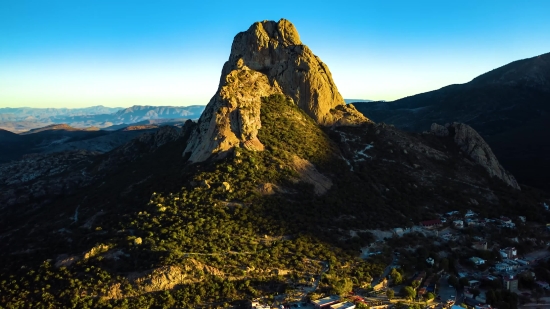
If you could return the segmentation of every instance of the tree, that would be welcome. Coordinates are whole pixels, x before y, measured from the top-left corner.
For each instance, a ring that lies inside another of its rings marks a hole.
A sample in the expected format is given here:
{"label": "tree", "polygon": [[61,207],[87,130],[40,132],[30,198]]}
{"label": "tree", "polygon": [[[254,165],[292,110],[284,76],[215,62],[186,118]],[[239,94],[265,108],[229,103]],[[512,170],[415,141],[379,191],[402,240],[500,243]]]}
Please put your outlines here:
{"label": "tree", "polygon": [[426,294],[425,297],[427,300],[431,300],[435,298],[435,295],[432,293],[430,292]]}
{"label": "tree", "polygon": [[441,260],[440,265],[441,269],[442,269],[446,272],[448,272],[449,268],[449,260],[445,258]]}
{"label": "tree", "polygon": [[469,280],[465,277],[461,278],[460,277],[459,284],[461,287],[468,286],[469,286]]}
{"label": "tree", "polygon": [[470,291],[472,294],[474,299],[478,296],[480,295],[480,290],[476,289],[471,289]]}
{"label": "tree", "polygon": [[389,300],[390,300],[394,298],[395,294],[394,290],[390,289],[389,289],[386,291],[386,295]]}
{"label": "tree", "polygon": [[411,287],[412,285],[413,289],[417,289],[419,287],[420,283],[420,281],[418,280],[414,280],[411,284]]}
{"label": "tree", "polygon": [[355,308],[358,309],[366,309],[370,308],[365,304],[360,302],[358,303],[357,304]]}
{"label": "tree", "polygon": [[402,276],[394,267],[390,273],[390,275],[393,280],[395,285],[398,285],[402,283],[403,279],[402,280]]}
{"label": "tree", "polygon": [[456,288],[458,287],[459,283],[459,282],[456,276],[452,275],[450,276],[449,276],[448,280],[449,284],[455,287]]}
{"label": "tree", "polygon": [[401,294],[404,298],[412,300],[416,295],[416,291],[410,286],[404,286],[401,290],[400,292]]}
{"label": "tree", "polygon": [[335,293],[341,296],[347,296],[352,290],[353,285],[351,280],[347,278],[346,278],[339,280],[333,285],[333,289]]}

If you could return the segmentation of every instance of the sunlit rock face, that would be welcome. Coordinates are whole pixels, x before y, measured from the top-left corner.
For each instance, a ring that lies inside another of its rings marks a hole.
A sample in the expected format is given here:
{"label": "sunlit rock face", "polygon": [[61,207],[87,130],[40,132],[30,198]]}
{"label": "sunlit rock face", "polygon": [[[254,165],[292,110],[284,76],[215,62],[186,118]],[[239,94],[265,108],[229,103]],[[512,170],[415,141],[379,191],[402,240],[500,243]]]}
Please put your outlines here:
{"label": "sunlit rock face", "polygon": [[224,65],[218,91],[210,101],[200,119],[198,128],[193,134],[183,154],[190,154],[189,161],[194,162],[204,161],[214,154],[218,157],[222,157],[231,149],[236,146],[244,147],[255,150],[262,150],[263,146],[256,136],[257,130],[261,127],[260,114],[261,98],[276,93],[283,94],[292,99],[295,103],[318,123],[322,125],[351,125],[369,121],[352,106],[347,106],[335,85],[328,67],[303,44],[294,25],[282,18],[279,22],[267,21],[254,23],[247,31],[239,33],[234,39],[229,59]]}

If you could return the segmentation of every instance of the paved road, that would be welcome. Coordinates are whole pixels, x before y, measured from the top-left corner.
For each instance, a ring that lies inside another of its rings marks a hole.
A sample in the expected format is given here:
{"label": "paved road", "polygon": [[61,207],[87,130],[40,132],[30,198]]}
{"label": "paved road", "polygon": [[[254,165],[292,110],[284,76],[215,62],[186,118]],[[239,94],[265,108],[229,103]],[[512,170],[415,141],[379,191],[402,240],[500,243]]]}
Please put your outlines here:
{"label": "paved road", "polygon": [[392,269],[397,264],[398,260],[397,256],[393,253],[392,254],[392,260],[390,264],[385,268],[384,272],[381,277],[376,279],[372,281],[371,286],[374,286],[378,284],[385,278],[388,276]]}
{"label": "paved road", "polygon": [[459,296],[457,300],[457,290],[453,287],[451,287],[448,281],[448,277],[447,275],[443,275],[440,280],[439,285],[439,295],[441,299],[441,302],[446,303],[447,300],[451,299],[455,301],[457,305],[461,303],[461,301],[459,302],[460,298]]}

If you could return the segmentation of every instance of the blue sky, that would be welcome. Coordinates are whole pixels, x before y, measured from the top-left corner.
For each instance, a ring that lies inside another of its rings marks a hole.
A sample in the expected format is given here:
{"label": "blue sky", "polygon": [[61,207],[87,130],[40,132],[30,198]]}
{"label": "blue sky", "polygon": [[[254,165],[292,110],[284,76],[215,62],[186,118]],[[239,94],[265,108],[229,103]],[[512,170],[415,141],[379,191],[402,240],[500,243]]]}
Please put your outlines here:
{"label": "blue sky", "polygon": [[512,61],[550,52],[550,17],[550,1],[380,1],[289,1],[195,1],[194,5],[181,1],[109,1],[95,0],[47,1],[1,0],[0,5],[0,107],[78,107],[102,104],[108,106],[128,106],[136,104],[163,105],[181,105],[206,104],[217,88],[222,65],[228,58],[233,37],[258,20],[287,18],[296,25],[303,42],[329,66],[339,90],[345,98],[391,100],[439,88],[449,84],[467,82],[478,75]]}

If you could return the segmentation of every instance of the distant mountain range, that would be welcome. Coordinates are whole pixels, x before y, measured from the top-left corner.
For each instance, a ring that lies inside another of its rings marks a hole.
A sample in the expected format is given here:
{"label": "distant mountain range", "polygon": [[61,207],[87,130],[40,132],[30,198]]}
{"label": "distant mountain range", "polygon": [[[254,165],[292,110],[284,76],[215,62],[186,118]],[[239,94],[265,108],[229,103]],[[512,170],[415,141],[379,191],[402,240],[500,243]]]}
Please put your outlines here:
{"label": "distant mountain range", "polygon": [[432,123],[462,122],[470,125],[483,136],[504,166],[516,176],[520,182],[550,188],[550,104],[550,52],[533,58],[516,61],[481,75],[466,84],[452,85],[433,91],[412,96],[390,102],[358,103],[354,106],[372,120],[392,124],[402,129],[418,132],[428,130]]}
{"label": "distant mountain range", "polygon": [[362,99],[344,99],[345,103],[347,104],[357,102],[373,102],[372,100]]}
{"label": "distant mountain range", "polygon": [[184,121],[187,119],[197,119],[201,114],[205,106],[195,105],[197,106],[174,107],[170,106],[133,106],[125,109],[100,106],[73,109],[63,108],[0,108],[0,128],[17,133],[54,124],[66,124],[72,127],[79,128],[95,127],[100,128],[106,128],[116,126],[132,124],[150,120],[166,119]]}

